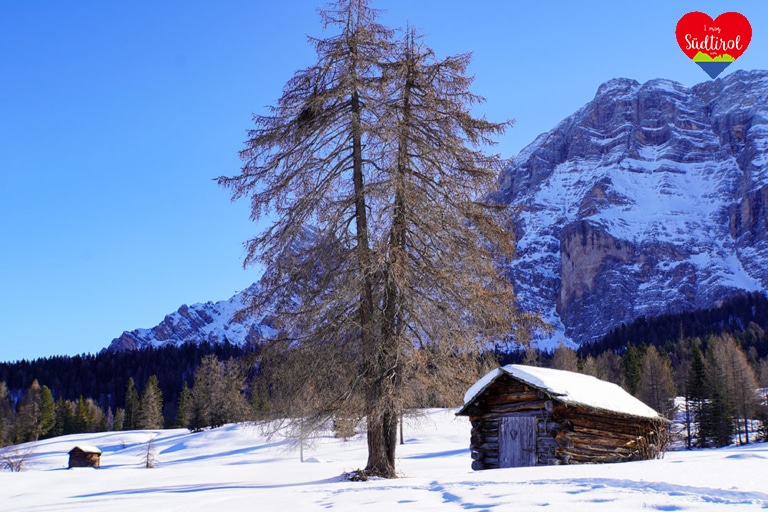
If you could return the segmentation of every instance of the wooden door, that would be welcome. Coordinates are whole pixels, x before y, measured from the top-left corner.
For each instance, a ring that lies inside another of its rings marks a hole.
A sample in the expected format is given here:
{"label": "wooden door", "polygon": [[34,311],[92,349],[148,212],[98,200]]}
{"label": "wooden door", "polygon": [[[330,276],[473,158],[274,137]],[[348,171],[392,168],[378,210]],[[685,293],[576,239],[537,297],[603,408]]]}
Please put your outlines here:
{"label": "wooden door", "polygon": [[536,417],[506,416],[501,418],[499,426],[499,468],[532,466],[536,465]]}

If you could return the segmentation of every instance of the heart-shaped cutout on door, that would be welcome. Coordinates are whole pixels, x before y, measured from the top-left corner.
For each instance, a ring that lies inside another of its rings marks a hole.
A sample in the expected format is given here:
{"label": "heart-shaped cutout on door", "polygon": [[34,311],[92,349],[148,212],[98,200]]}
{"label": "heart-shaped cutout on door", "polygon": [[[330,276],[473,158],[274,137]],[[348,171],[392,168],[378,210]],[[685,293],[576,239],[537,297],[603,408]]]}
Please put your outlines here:
{"label": "heart-shaped cutout on door", "polygon": [[729,65],[743,54],[750,42],[752,35],[751,25],[745,16],[737,12],[725,12],[713,20],[709,15],[698,11],[686,13],[678,22],[676,28],[676,38],[683,52],[705,71],[713,80]]}

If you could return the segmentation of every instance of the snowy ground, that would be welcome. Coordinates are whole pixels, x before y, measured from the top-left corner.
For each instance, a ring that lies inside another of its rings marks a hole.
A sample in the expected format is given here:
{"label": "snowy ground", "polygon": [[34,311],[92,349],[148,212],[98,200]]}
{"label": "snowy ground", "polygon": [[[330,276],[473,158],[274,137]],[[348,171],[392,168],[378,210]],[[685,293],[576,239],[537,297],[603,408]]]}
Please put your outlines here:
{"label": "snowy ground", "polygon": [[[715,450],[668,453],[663,460],[607,465],[537,467],[474,472],[470,470],[469,427],[466,418],[454,418],[453,411],[432,410],[419,421],[406,421],[406,444],[398,448],[400,479],[351,482],[339,478],[342,473],[365,465],[365,437],[358,436],[346,443],[327,436],[303,453],[307,462],[301,463],[298,454],[279,439],[267,440],[255,427],[229,426],[195,434],[182,430],[123,432],[74,435],[39,442],[26,472],[18,473],[0,472],[0,511],[180,511],[303,511],[332,509],[341,511],[450,510],[498,511],[563,510],[575,512],[655,510],[668,511],[747,510],[768,509],[768,443]],[[67,452],[77,444],[98,446],[103,452],[101,469],[66,470]],[[147,441],[156,435],[158,467],[145,470],[141,464]]]}

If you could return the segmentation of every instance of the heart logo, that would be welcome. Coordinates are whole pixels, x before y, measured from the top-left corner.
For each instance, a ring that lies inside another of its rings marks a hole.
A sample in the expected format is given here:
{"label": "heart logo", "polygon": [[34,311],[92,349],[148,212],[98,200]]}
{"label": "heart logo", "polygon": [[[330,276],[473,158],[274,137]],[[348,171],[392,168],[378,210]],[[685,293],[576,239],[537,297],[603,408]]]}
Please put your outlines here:
{"label": "heart logo", "polygon": [[742,55],[749,44],[752,36],[752,28],[746,17],[737,12],[727,12],[720,15],[714,20],[708,15],[701,12],[696,11],[685,14],[678,22],[676,28],[676,36],[678,44],[685,54],[704,70],[713,80],[729,65]]}

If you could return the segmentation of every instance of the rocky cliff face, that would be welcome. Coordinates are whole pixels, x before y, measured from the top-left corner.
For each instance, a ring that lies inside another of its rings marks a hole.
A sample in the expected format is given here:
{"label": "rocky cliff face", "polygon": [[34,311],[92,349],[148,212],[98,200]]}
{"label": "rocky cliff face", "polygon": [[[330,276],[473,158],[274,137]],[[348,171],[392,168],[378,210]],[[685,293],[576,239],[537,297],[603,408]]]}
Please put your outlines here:
{"label": "rocky cliff face", "polygon": [[768,289],[768,71],[737,71],[721,79],[689,87],[660,78],[643,84],[627,79],[616,79],[599,86],[595,99],[524,149],[501,177],[500,197],[521,209],[518,225],[518,259],[511,268],[523,307],[540,311],[556,330],[543,344],[565,339],[580,343],[591,341],[616,326],[639,317],[712,306],[738,291]]}

